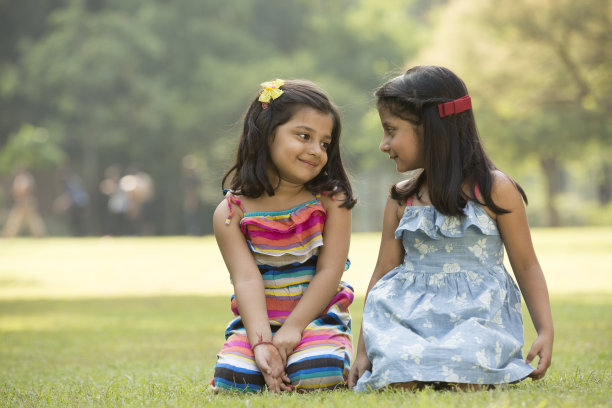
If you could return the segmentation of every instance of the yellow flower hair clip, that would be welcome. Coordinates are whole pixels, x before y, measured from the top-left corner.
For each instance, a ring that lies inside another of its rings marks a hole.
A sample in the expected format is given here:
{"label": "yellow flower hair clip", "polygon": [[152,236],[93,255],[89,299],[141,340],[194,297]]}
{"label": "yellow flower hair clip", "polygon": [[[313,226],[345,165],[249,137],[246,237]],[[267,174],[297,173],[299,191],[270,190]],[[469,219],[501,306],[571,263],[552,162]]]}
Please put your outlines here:
{"label": "yellow flower hair clip", "polygon": [[271,100],[275,100],[283,94],[283,90],[279,88],[284,85],[284,81],[280,79],[277,79],[274,81],[265,82],[261,84],[262,90],[258,99],[262,104],[263,109],[266,109],[270,101]]}

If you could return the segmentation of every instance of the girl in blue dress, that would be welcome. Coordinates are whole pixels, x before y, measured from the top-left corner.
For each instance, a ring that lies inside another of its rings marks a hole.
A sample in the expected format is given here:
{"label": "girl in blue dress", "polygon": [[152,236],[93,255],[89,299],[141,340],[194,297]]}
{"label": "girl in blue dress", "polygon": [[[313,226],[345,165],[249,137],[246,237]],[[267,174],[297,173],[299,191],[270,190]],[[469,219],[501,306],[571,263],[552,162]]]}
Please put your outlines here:
{"label": "girl in blue dress", "polygon": [[[384,132],[379,148],[396,162],[397,171],[404,172],[421,169],[417,176],[393,186],[385,208],[379,256],[368,288],[357,354],[349,375],[349,385],[358,391],[376,390],[386,386],[415,389],[428,385],[466,389],[475,389],[516,382],[528,377],[539,379],[544,376],[551,362],[553,339],[553,325],[546,282],[532,244],[523,201],[527,202],[526,195],[519,185],[495,166],[485,153],[479,138],[467,90],[463,82],[448,69],[432,66],[416,66],[377,89],[377,105]],[[524,361],[522,356],[523,328],[521,309],[521,291],[538,335]],[[505,246],[520,292],[502,263]],[[529,365],[538,356],[537,369]]]}

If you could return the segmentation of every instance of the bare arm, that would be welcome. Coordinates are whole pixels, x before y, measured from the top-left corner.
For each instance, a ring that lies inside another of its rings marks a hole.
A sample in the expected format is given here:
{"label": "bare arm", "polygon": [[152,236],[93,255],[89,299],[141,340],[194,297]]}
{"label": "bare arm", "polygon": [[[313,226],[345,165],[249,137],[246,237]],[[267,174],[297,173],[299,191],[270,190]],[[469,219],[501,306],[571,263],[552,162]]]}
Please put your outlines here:
{"label": "bare arm", "polygon": [[[395,267],[402,263],[404,255],[404,251],[401,240],[395,239],[395,234],[402,212],[405,207],[399,206],[396,201],[389,197],[384,210],[382,232],[378,258],[366,292],[366,298],[372,288],[384,275]],[[360,333],[358,346],[355,359],[349,374],[349,387],[352,389],[364,372],[371,369],[371,363],[367,356],[363,335],[363,324]]]}
{"label": "bare arm", "polygon": [[343,274],[349,250],[351,229],[351,210],[339,206],[342,202],[342,196],[337,196],[337,200],[333,201],[326,196],[321,199],[326,210],[327,216],[323,233],[323,245],[320,251],[315,274],[303,296],[274,337],[273,341],[279,350],[284,361],[301,340],[302,333],[306,326],[321,315],[337,292],[339,284]]}
{"label": "bare arm", "polygon": [[[248,246],[239,226],[239,215],[235,214],[229,225],[224,222],[230,213],[227,203],[224,201],[219,204],[213,215],[213,224],[216,241],[232,279],[238,309],[244,324],[249,342],[252,346],[261,340],[272,341],[272,335],[269,323],[266,304],[263,280]],[[266,344],[261,344],[254,349],[256,363],[261,370],[268,385],[272,391],[279,391],[287,389],[288,378],[284,374],[284,366],[279,353],[273,346]]]}
{"label": "bare arm", "polygon": [[501,173],[496,173],[493,189],[493,199],[501,207],[511,211],[510,213],[497,215],[497,224],[507,252],[509,260],[538,335],[531,347],[526,359],[529,364],[536,356],[540,356],[537,367],[531,375],[532,379],[539,379],[543,377],[551,363],[554,333],[553,323],[546,281],[533,247],[524,205],[521,196],[511,180]]}

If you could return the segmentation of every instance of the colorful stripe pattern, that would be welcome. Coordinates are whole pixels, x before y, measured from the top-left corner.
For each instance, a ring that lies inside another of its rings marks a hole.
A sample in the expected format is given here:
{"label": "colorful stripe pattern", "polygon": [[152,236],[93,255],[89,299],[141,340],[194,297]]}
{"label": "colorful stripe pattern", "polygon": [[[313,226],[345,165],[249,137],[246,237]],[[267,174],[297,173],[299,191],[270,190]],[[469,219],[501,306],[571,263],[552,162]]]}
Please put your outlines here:
{"label": "colorful stripe pattern", "polygon": [[[279,329],[301,298],[316,270],[319,248],[323,243],[322,236],[326,214],[318,199],[303,204],[288,211],[259,213],[245,213],[241,223],[241,227],[257,263],[264,282],[269,321],[273,334]],[[353,289],[342,281],[335,295],[322,315],[309,324],[303,332],[302,340],[288,359],[286,371],[295,389],[301,391],[341,387],[345,386],[352,355],[352,344],[351,321],[348,309],[353,300]],[[256,364],[235,300],[232,295],[231,308],[236,317],[228,326],[225,333],[226,342],[217,357],[213,385],[215,391],[240,390],[247,392],[264,390],[265,382]],[[241,205],[230,192],[228,200],[237,205]]]}

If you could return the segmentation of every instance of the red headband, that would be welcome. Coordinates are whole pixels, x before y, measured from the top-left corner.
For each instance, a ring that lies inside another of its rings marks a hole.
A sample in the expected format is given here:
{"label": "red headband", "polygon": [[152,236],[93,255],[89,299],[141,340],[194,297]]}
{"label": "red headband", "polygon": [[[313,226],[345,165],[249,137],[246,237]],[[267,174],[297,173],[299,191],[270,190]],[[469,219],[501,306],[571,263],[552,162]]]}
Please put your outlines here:
{"label": "red headband", "polygon": [[450,102],[438,104],[438,108],[440,117],[445,117],[453,114],[457,114],[472,108],[471,99],[469,95],[463,97]]}

